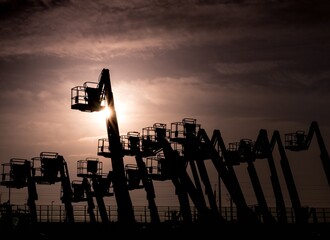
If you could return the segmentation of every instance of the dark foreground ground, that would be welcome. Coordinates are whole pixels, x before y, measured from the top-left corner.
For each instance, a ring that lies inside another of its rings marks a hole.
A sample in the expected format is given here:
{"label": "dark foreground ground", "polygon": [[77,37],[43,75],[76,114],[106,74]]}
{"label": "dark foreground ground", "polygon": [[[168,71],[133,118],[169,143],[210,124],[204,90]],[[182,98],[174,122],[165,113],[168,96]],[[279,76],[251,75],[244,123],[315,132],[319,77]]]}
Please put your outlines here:
{"label": "dark foreground ground", "polygon": [[189,224],[174,224],[170,223],[150,224],[139,224],[125,225],[117,223],[110,223],[106,224],[102,223],[36,223],[38,224],[14,227],[7,227],[4,225],[0,225],[0,239],[34,239],[53,240],[57,239],[61,240],[68,239],[88,239],[92,240],[101,239],[155,239],[170,239],[168,240],[180,239],[185,240],[189,238],[202,240],[211,239],[261,239],[265,240],[272,239],[293,239],[330,239],[330,224],[308,224],[304,225],[292,224],[279,225],[281,224],[271,225],[264,224],[250,225],[233,223],[215,224],[201,224],[197,223]]}

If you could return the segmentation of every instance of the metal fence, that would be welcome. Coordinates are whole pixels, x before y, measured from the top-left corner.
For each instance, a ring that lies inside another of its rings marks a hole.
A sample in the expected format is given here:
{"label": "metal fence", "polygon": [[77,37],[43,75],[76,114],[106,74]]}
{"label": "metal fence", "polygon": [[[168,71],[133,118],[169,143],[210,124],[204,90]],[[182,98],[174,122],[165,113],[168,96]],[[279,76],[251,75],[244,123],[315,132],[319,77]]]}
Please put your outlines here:
{"label": "metal fence", "polygon": [[[66,213],[64,205],[37,205],[37,222],[66,222]],[[161,223],[162,222],[171,221],[181,221],[182,219],[179,206],[159,206],[157,207]],[[330,223],[330,208],[308,208],[308,223]],[[23,217],[29,215],[29,209],[27,205],[9,205],[10,209],[8,212],[8,207],[1,203],[0,210],[0,219],[10,212],[14,216]],[[90,218],[88,212],[88,205],[73,205],[74,217],[74,222],[90,222]],[[151,218],[149,210],[147,206],[134,206],[135,218],[136,222],[145,223],[151,222]],[[237,209],[234,207],[221,207],[221,216],[228,221],[237,221]],[[113,206],[106,206],[108,218],[110,222],[117,222],[117,206]],[[295,216],[293,208],[287,208],[286,211],[287,223],[295,223]],[[193,217],[193,221],[198,221],[198,212],[196,208],[192,206],[191,211]],[[94,210],[95,217],[97,222],[102,222],[97,205]],[[271,214],[277,219],[277,208],[269,208]],[[263,221],[262,214],[258,215],[254,205],[252,209],[258,216],[261,222]]]}

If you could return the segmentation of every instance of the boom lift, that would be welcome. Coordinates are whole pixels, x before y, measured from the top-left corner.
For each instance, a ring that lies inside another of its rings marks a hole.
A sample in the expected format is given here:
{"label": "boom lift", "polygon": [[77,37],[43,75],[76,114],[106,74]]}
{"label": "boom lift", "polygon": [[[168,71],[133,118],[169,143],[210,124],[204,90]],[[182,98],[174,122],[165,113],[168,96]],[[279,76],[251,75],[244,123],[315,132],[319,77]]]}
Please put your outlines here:
{"label": "boom lift", "polygon": [[306,209],[301,206],[301,204],[298,193],[290,166],[280,135],[279,131],[274,131],[273,134],[270,144],[272,152],[273,151],[276,143],[279,151],[280,157],[280,163],[289,194],[291,201],[293,210],[294,210],[296,222],[299,223],[307,223],[307,214]]}
{"label": "boom lift", "polygon": [[[2,164],[2,175],[1,184],[9,188],[14,188],[19,189],[27,187],[28,191],[28,195],[27,204],[29,208],[29,212],[31,217],[31,222],[34,223],[37,221],[37,217],[36,206],[35,201],[38,200],[38,195],[36,189],[36,184],[35,180],[33,176],[33,170],[32,165],[30,160],[17,158],[12,158],[9,163]],[[10,199],[9,202],[10,205]]]}
{"label": "boom lift", "polygon": [[289,133],[285,134],[285,149],[287,149],[293,151],[300,151],[307,150],[309,147],[311,143],[312,139],[315,133],[319,147],[320,151],[320,156],[325,174],[327,179],[328,184],[330,187],[330,160],[329,155],[324,142],[318,123],[315,121],[313,121],[310,126],[308,133],[309,134],[305,134],[305,131],[297,131],[293,133]]}
{"label": "boom lift", "polygon": [[61,188],[62,194],[61,199],[65,206],[67,222],[74,222],[74,218],[72,202],[73,194],[71,187],[70,179],[67,164],[63,156],[55,152],[41,152],[39,157],[32,158],[32,164],[35,172],[34,174],[34,178],[37,184],[54,184],[57,182],[61,182]]}
{"label": "boom lift", "polygon": [[[156,123],[151,127],[143,128],[142,147],[146,152],[154,152],[154,156],[147,157],[147,166],[153,179],[158,180],[172,180],[176,190],[181,208],[181,212],[184,222],[191,222],[192,220],[189,198],[191,199],[198,211],[199,221],[206,222],[220,219],[213,194],[203,161],[205,158],[205,152],[200,151],[200,146],[196,134],[200,126],[197,124],[195,119],[186,118],[181,122],[172,123],[170,131],[166,128],[166,124],[160,123]],[[199,173],[206,189],[210,204],[212,209],[208,209],[204,197],[199,179]],[[195,183],[193,183],[187,171],[188,164],[190,164]],[[198,172],[195,164],[195,160],[197,162]]]}
{"label": "boom lift", "polygon": [[[220,217],[214,195],[209,178],[207,172],[204,160],[210,159],[208,152],[202,151],[204,149],[198,139],[197,134],[201,126],[196,123],[196,119],[190,118],[185,118],[180,122],[175,122],[171,124],[170,138],[172,142],[176,142],[182,146],[183,154],[184,161],[189,164],[194,180],[196,188],[196,194],[198,198],[198,205],[200,210],[201,218],[208,221],[215,221],[220,220]],[[209,202],[210,209],[208,209],[205,201],[202,187],[199,178],[201,178],[205,188],[205,192],[208,198]]]}
{"label": "boom lift", "polygon": [[272,215],[269,211],[265,197],[255,168],[254,163],[256,159],[267,159],[271,174],[270,178],[273,188],[276,201],[278,220],[279,222],[283,223],[287,222],[285,208],[283,197],[274,162],[266,130],[260,129],[258,137],[254,143],[251,139],[242,139],[238,142],[230,143],[228,151],[230,154],[231,158],[230,162],[236,164],[245,163],[249,164],[247,168],[252,184],[258,203],[259,208],[263,216],[264,221],[267,223],[273,223],[276,221]]}
{"label": "boom lift", "polygon": [[[88,211],[92,222],[96,222],[94,211],[95,206],[93,201],[93,197],[95,197],[97,202],[102,222],[107,223],[109,220],[107,214],[106,208],[104,202],[103,197],[108,196],[113,196],[111,189],[112,178],[111,171],[106,175],[103,174],[102,169],[103,164],[99,160],[98,158],[87,158],[84,160],[79,160],[77,163],[77,176],[84,179],[79,183],[72,183],[74,191],[74,198],[77,201],[87,201],[88,205]],[[92,184],[91,186],[90,181]]]}
{"label": "boom lift", "polygon": [[[186,171],[186,165],[183,158],[178,149],[174,149],[169,139],[169,131],[164,123],[156,123],[151,127],[147,127],[142,130],[142,149],[150,154],[149,158],[147,158],[149,164],[147,166],[153,179],[163,181],[168,180],[172,180],[179,201],[181,214],[184,222],[188,223],[192,222],[192,217],[188,193],[197,204],[198,208],[198,203],[195,197],[196,196],[194,187]],[[152,167],[154,161],[157,161],[157,172],[154,174],[154,167]]]}
{"label": "boom lift", "polygon": [[203,145],[206,151],[210,153],[210,158],[218,173],[226,187],[231,197],[237,208],[238,221],[244,223],[258,223],[259,221],[256,216],[253,212],[247,205],[243,194],[236,176],[231,165],[228,165],[227,163],[229,156],[228,152],[226,148],[220,132],[217,128],[213,132],[212,140],[210,140],[205,130],[202,127],[199,131],[197,136],[199,140]]}
{"label": "boom lift", "polygon": [[123,156],[123,151],[120,139],[119,129],[118,125],[110,79],[109,69],[103,69],[98,83],[92,82],[85,82],[82,86],[78,86],[71,89],[71,109],[74,109],[86,112],[100,111],[106,107],[111,111],[110,117],[106,118],[106,123],[109,146],[109,153],[108,157],[110,157],[112,165],[113,185],[114,194],[117,202],[118,220],[120,222],[132,223],[135,222],[134,210],[132,204],[126,180]]}
{"label": "boom lift", "polygon": [[85,177],[81,180],[75,180],[71,183],[73,191],[73,197],[72,201],[75,202],[80,202],[87,201],[88,206],[87,211],[90,217],[90,222],[95,223],[96,221],[95,212],[94,214],[95,205],[93,200],[91,184],[87,177]]}
{"label": "boom lift", "polygon": [[[125,155],[135,156],[136,161],[137,165],[126,165],[126,171],[128,182],[128,186],[132,186],[133,189],[144,187],[147,195],[148,207],[150,211],[151,217],[151,221],[154,223],[159,223],[160,219],[155,201],[155,193],[153,184],[151,176],[149,174],[147,166],[143,160],[143,156],[146,156],[147,153],[143,153],[141,150],[141,140],[140,133],[136,132],[128,132],[126,136],[122,136],[123,147]],[[142,185],[139,184],[142,180]]]}
{"label": "boom lift", "polygon": [[[144,188],[147,194],[148,206],[150,210],[151,218],[151,222],[156,223],[160,222],[157,207],[155,203],[155,194],[154,187],[152,182],[152,178],[149,173],[145,163],[142,158],[146,156],[141,149],[141,138],[139,132],[132,131],[124,135],[121,136],[121,142],[123,150],[123,154],[129,156],[135,156],[136,162],[138,164],[125,164],[125,174],[126,176],[128,189],[131,190]],[[109,152],[108,143],[107,139],[102,138],[98,142],[98,155],[103,156],[111,156],[111,153]]]}
{"label": "boom lift", "polygon": [[273,189],[274,194],[276,203],[277,217],[277,221],[280,223],[287,223],[286,210],[284,199],[276,169],[274,159],[272,154],[272,150],[267,131],[265,129],[261,129],[254,145],[253,151],[255,156],[255,159],[267,159],[268,164],[270,171],[270,178]]}
{"label": "boom lift", "polygon": [[[285,134],[285,149],[292,151],[301,151],[308,150],[312,141],[314,134],[315,134],[319,148],[320,152],[320,156],[322,164],[329,187],[330,185],[330,160],[329,155],[322,136],[318,123],[316,121],[312,121],[307,134],[304,133],[306,132],[301,130],[294,132]],[[314,214],[313,213],[311,208],[311,213],[308,213],[308,207],[301,207],[298,195],[293,187],[294,186],[292,181],[290,181],[293,194],[294,200],[295,205],[293,205],[294,209],[295,209],[297,217],[297,221],[303,222],[307,222],[310,214]]]}
{"label": "boom lift", "polygon": [[[235,158],[228,157],[230,152],[226,149],[225,144],[222,138],[221,134],[219,130],[214,130],[212,137],[210,141],[211,144],[213,148],[219,157],[219,160],[223,163],[224,161],[226,166],[224,169],[225,171],[227,167],[228,175],[232,177],[231,184],[233,185],[226,185],[226,187],[232,187],[232,190],[229,190],[229,194],[231,192],[235,192],[238,197],[237,201],[236,205],[237,204],[241,204],[242,206],[237,208],[240,209],[244,209],[246,208],[248,212],[249,210],[245,202],[245,200],[240,186],[235,172],[233,167],[234,163],[230,163],[228,162]],[[202,143],[203,141],[205,146],[205,140],[203,140],[202,136],[204,133],[207,137],[205,131],[201,131],[200,137]],[[220,183],[221,179],[219,170],[217,170],[218,172],[218,182],[220,186]],[[219,190],[219,207],[221,207],[220,202],[221,195],[220,188]],[[238,211],[238,216],[240,219],[242,215],[241,211],[242,212],[246,210],[240,211],[242,210]],[[230,197],[231,201],[232,204],[232,197]],[[241,197],[241,201],[238,201]],[[212,159],[212,156],[209,157]],[[207,146],[204,147],[207,148]],[[226,156],[226,158],[223,157]]]}

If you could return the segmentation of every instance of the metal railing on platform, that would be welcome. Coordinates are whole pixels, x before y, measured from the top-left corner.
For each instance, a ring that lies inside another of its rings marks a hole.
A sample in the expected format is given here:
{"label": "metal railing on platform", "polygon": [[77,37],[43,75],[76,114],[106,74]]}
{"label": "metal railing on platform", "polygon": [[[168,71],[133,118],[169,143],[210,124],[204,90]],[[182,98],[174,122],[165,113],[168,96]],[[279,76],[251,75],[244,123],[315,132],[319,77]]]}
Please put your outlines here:
{"label": "metal railing on platform", "polygon": [[[64,205],[55,205],[37,205],[37,222],[66,222],[66,214]],[[161,223],[162,222],[171,221],[181,221],[182,219],[179,206],[159,206],[157,207]],[[29,216],[29,209],[27,205],[14,205],[0,204],[0,219],[2,219],[9,214],[19,217]],[[330,208],[309,208],[309,214],[308,223],[330,223]],[[87,205],[73,205],[74,217],[75,222],[90,222],[90,219]],[[151,218],[149,210],[147,206],[134,206],[135,220],[140,223],[151,223]],[[235,207],[221,207],[221,217],[228,221],[237,221],[237,211]],[[117,206],[113,206],[106,206],[108,218],[110,222],[117,222]],[[295,223],[295,215],[292,208],[287,208],[286,211],[287,223]],[[198,212],[196,208],[192,206],[191,210],[194,222],[198,220]],[[95,205],[94,213],[97,222],[101,222],[102,220],[97,207]],[[277,216],[277,210],[274,206],[269,208],[271,214],[276,218]],[[262,223],[262,216],[259,217]]]}

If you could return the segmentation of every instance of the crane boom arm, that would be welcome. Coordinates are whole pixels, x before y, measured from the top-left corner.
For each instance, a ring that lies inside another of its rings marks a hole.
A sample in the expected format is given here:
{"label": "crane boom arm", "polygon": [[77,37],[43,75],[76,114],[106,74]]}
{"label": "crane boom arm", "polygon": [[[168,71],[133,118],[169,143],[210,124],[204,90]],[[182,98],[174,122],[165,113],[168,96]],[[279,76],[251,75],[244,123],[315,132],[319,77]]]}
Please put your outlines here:
{"label": "crane boom arm", "polygon": [[113,95],[111,87],[110,76],[108,69],[102,69],[101,75],[98,87],[99,89],[99,94],[105,93],[106,107],[110,109],[111,114],[106,120],[107,133],[109,142],[109,150],[112,156],[111,159],[112,166],[114,178],[113,179],[113,187],[118,207],[118,220],[122,222],[135,222],[134,212],[131,199],[128,190],[126,178],[125,174],[125,170],[123,156],[123,151],[120,139],[120,135],[119,130],[115,108]]}
{"label": "crane boom arm", "polygon": [[312,140],[313,134],[317,135],[316,136],[320,151],[320,156],[322,163],[326,176],[328,183],[329,187],[330,185],[330,160],[329,155],[324,142],[318,123],[315,121],[314,120],[311,124],[306,140],[306,145],[308,148]]}

